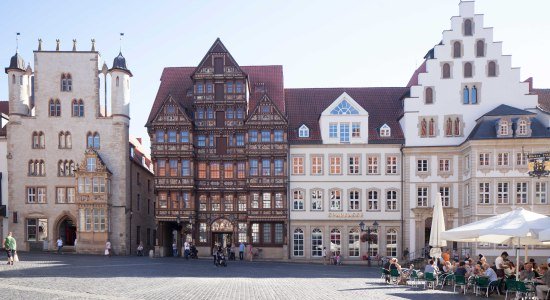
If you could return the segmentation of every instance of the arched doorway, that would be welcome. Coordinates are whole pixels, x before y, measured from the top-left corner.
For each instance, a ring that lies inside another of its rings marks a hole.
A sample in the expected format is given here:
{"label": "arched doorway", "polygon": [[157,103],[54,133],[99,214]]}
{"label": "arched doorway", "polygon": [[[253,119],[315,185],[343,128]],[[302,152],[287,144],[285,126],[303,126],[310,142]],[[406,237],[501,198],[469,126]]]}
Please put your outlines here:
{"label": "arched doorway", "polygon": [[58,237],[61,237],[62,240],[66,246],[74,246],[77,235],[76,236],[77,229],[75,224],[69,217],[65,217],[60,221],[58,229]]}
{"label": "arched doorway", "polygon": [[225,219],[218,219],[211,224],[212,239],[212,246],[216,245],[220,245],[224,247],[230,246],[233,242],[233,235],[234,229],[233,225],[229,220]]}

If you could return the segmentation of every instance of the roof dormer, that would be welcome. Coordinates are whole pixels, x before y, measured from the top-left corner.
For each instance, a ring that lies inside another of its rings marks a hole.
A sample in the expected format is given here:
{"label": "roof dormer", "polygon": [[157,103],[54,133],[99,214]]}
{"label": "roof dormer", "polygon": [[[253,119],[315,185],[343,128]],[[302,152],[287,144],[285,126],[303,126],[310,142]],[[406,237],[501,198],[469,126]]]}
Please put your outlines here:
{"label": "roof dormer", "polygon": [[386,123],[379,128],[379,133],[380,137],[387,138],[387,137],[391,137],[391,129]]}
{"label": "roof dormer", "polygon": [[369,113],[349,95],[344,92],[336,99],[321,113],[320,122],[321,135],[324,144],[368,143],[368,122]]}

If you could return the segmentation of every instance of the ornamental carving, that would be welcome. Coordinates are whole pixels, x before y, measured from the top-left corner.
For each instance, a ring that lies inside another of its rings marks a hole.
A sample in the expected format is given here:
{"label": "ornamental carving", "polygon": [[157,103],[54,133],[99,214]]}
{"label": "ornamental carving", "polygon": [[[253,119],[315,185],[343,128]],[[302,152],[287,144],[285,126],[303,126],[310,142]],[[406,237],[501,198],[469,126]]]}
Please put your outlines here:
{"label": "ornamental carving", "polygon": [[224,232],[233,231],[233,226],[229,220],[223,219],[218,219],[212,223],[211,230],[213,232]]}

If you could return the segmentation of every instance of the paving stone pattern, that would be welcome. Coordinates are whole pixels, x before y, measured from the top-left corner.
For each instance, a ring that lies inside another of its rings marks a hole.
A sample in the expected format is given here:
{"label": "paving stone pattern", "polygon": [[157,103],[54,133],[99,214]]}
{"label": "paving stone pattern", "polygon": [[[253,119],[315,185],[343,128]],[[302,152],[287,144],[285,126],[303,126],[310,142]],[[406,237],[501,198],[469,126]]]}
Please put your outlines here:
{"label": "paving stone pattern", "polygon": [[211,260],[204,259],[187,261],[181,258],[115,257],[92,256],[64,254],[65,255],[19,253],[21,261],[14,266],[0,265],[0,286],[2,299],[222,299],[298,299],[302,300],[315,299],[461,299],[475,299],[454,294],[448,290],[426,291],[420,288],[386,285],[379,277],[379,269],[362,266],[326,266],[314,264],[275,262],[250,262],[230,261],[227,268],[214,266]]}

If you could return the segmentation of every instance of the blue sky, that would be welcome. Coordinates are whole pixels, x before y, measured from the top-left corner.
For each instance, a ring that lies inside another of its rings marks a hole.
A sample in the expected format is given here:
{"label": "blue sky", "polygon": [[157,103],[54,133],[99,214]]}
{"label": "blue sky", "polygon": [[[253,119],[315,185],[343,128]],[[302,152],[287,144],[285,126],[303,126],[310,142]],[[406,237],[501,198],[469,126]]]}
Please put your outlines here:
{"label": "blue sky", "polygon": [[[78,49],[90,49],[90,38],[96,38],[96,47],[110,66],[119,49],[119,33],[124,31],[123,53],[133,74],[130,133],[135,136],[147,137],[144,126],[159,85],[162,68],[169,66],[196,66],[217,37],[221,39],[240,65],[267,65],[280,64],[284,66],[285,87],[386,86],[404,86],[426,52],[441,39],[441,32],[450,27],[450,17],[458,14],[458,0],[373,0],[351,1],[344,0],[286,1],[126,1],[23,1],[1,1],[0,59],[6,67],[15,51],[15,32],[21,32],[19,51],[26,61],[32,61],[32,51],[37,49],[37,38],[43,38],[43,50],[55,50],[55,39],[61,39],[63,50],[70,50],[73,38],[78,39]],[[536,87],[550,87],[550,69],[548,64],[550,21],[547,16],[550,9],[550,1],[538,0],[506,1],[498,0],[477,0],[476,13],[485,14],[485,27],[494,27],[495,41],[503,41],[503,54],[511,54],[513,66],[520,67],[522,80],[532,76]],[[0,99],[7,100],[7,76],[0,78]]]}

